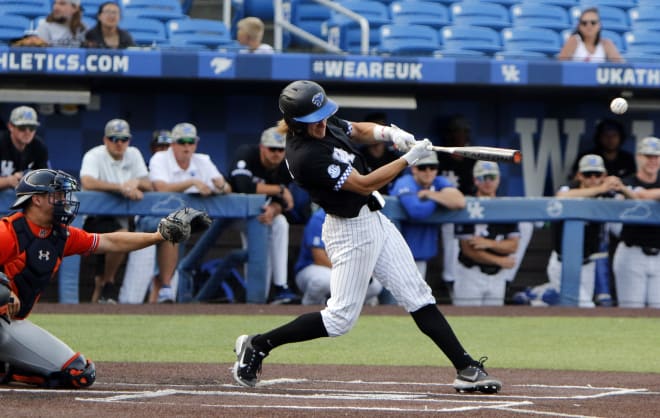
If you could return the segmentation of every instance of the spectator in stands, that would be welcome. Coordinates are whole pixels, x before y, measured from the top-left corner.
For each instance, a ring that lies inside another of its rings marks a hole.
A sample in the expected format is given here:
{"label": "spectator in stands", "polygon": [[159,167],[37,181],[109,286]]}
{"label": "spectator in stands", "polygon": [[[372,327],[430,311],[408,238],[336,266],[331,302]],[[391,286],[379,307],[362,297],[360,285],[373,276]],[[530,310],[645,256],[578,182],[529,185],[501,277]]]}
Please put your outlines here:
{"label": "spectator in stands", "polygon": [[43,20],[38,25],[36,31],[36,35],[50,46],[61,47],[79,47],[84,43],[86,27],[82,22],[82,17],[81,4],[80,0],[55,0],[53,3],[52,12]]}
{"label": "spectator in stands", "polygon": [[135,45],[130,33],[119,28],[119,24],[121,16],[120,8],[117,3],[111,1],[100,4],[96,17],[97,21],[95,26],[85,33],[85,46],[90,48],[109,49],[124,49]]}
{"label": "spectator in stands", "polygon": [[[324,305],[330,296],[331,290],[331,272],[332,264],[326,252],[324,243],[322,239],[322,228],[326,214],[323,209],[318,209],[311,217],[304,230],[299,256],[295,266],[296,277],[295,277],[298,288],[303,294],[302,305]],[[384,288],[377,280],[372,278],[366,291],[365,302],[377,301],[377,297]]]}
{"label": "spectator in stands", "polygon": [[267,54],[272,54],[274,51],[272,46],[262,42],[265,27],[263,21],[257,17],[246,17],[238,21],[237,26],[237,40],[243,48],[239,51],[242,53]]}
{"label": "spectator in stands", "polygon": [[[511,278],[508,269],[512,269],[516,263],[515,254],[517,250],[520,237],[518,224],[492,223],[494,224],[456,224],[455,229],[460,248],[453,291],[453,304],[461,306],[500,306],[504,304],[507,279]],[[479,198],[495,198],[500,182],[500,171],[497,163],[488,161],[477,161],[474,166],[473,173],[476,190],[475,196]]]}
{"label": "spectator in stands", "polygon": [[623,59],[615,44],[609,39],[602,37],[602,30],[600,16],[597,8],[591,7],[583,10],[578,21],[578,25],[571,36],[567,39],[559,54],[559,60],[569,60],[585,62],[603,62],[607,61],[616,62],[622,62]]}
{"label": "spectator in stands", "polygon": [[[474,186],[473,175],[473,168],[475,160],[453,155],[440,153],[438,157],[439,161],[440,175],[446,178],[465,195],[472,195]],[[450,117],[444,126],[438,127],[442,133],[442,146],[469,146],[471,141],[471,128],[467,119],[463,115],[457,114]],[[443,263],[443,278],[450,286],[454,281],[459,249],[458,241],[454,235],[455,229],[453,224],[447,223],[442,225]]]}
{"label": "spectator in stands", "polygon": [[603,159],[608,174],[623,178],[635,173],[636,167],[635,156],[622,148],[627,136],[623,125],[619,122],[613,119],[606,118],[602,120],[596,125],[593,137],[593,147],[588,151],[581,154],[574,163],[572,169],[572,174],[577,173],[578,165],[579,160],[586,154],[593,154],[600,155]]}
{"label": "spectator in stands", "polygon": [[[618,307],[642,308],[646,306],[653,308],[660,308],[660,225],[627,224],[627,223],[622,226],[621,240],[616,249],[613,262],[617,292]],[[636,198],[660,201],[660,139],[653,137],[645,137],[638,145],[636,155],[638,169],[636,174],[627,177],[623,181],[627,186],[631,187]]]}
{"label": "spectator in stands", "polygon": [[35,135],[39,124],[37,112],[31,107],[25,106],[19,106],[12,110],[9,121],[6,125],[8,129],[0,134],[0,189],[15,188],[23,176],[27,171],[44,168],[49,168],[48,149],[42,140]]}
{"label": "spectator in stands", "polygon": [[152,156],[157,152],[162,151],[167,151],[170,147],[173,141],[171,131],[167,130],[157,130],[152,133],[152,139],[150,143],[150,149]]}
{"label": "spectator in stands", "polygon": [[[438,161],[437,154],[433,153],[430,157],[418,160],[411,168],[411,174],[406,174],[395,181],[392,190],[392,195],[398,197],[409,218],[414,221],[422,221],[436,211],[439,207],[454,210],[463,209],[465,205],[465,196],[447,179],[438,175]],[[402,222],[401,231],[412,252],[421,275],[426,278],[427,261],[438,254],[438,238],[440,230],[440,226],[436,224],[425,224],[414,222]]]}
{"label": "spectator in stands", "polygon": [[[152,190],[152,186],[149,180],[147,168],[142,155],[138,148],[129,145],[131,136],[129,124],[123,119],[113,119],[106,123],[104,131],[103,144],[95,147],[86,152],[83,157],[80,172],[81,183],[83,191],[98,191],[114,193],[132,200],[139,200],[143,198],[143,192]],[[127,253],[113,252],[105,254],[103,259],[98,260],[95,280],[95,286],[91,302],[112,303],[117,303],[117,291],[115,285],[115,276]],[[104,233],[118,231],[128,231],[131,227],[129,217],[99,216],[87,216],[83,228],[89,232]]]}
{"label": "spectator in stands", "polygon": [[260,222],[269,226],[268,267],[268,280],[272,276],[273,294],[272,303],[293,303],[299,301],[299,296],[289,289],[287,280],[288,266],[289,224],[284,213],[294,207],[293,197],[287,186],[292,180],[285,161],[285,136],[277,131],[277,127],[272,127],[262,132],[260,144],[256,145],[243,145],[237,150],[231,165],[230,182],[234,191],[238,193],[263,194],[267,196],[262,215],[258,218]]}
{"label": "spectator in stands", "polygon": [[[621,179],[615,176],[608,176],[602,157],[594,154],[587,154],[580,159],[576,179],[561,187],[555,195],[560,198],[634,198],[634,194],[629,189],[625,187]],[[553,305],[559,303],[559,294],[561,286],[563,222],[557,222],[552,224],[554,247],[548,263],[547,270],[549,282],[526,291],[526,297],[522,301],[537,305]],[[593,297],[594,293],[595,267],[594,257],[599,251],[599,245],[605,226],[601,223],[586,223],[584,229],[584,238],[578,302],[579,307],[594,307]]]}
{"label": "spectator in stands", "polygon": [[[149,175],[155,191],[162,192],[187,193],[196,193],[207,196],[230,193],[233,189],[207,154],[196,153],[199,138],[196,127],[190,123],[179,123],[172,130],[172,145],[165,151],[156,152],[149,161]],[[157,258],[159,274],[153,281],[152,291],[149,298],[149,302],[168,303],[175,302],[174,292],[171,286],[171,280],[177,266],[179,250],[178,245],[173,245],[169,243],[163,243],[157,246]],[[207,230],[194,247],[195,254],[200,251],[199,246],[207,242],[203,237],[213,233],[213,242],[216,236],[213,231],[221,220],[216,219],[211,227]],[[159,219],[154,218],[147,230],[156,231]],[[203,248],[201,252],[202,257],[208,248]]]}
{"label": "spectator in stands", "polygon": [[[400,157],[399,153],[395,151],[391,144],[383,142],[377,142],[377,143],[364,146],[364,156],[368,166],[372,171],[391,162]],[[377,123],[381,125],[388,125],[386,114],[383,112],[375,112],[367,115],[364,120],[366,122],[370,122]],[[394,182],[393,180],[391,183],[384,186],[378,191],[382,194],[389,194],[390,188]],[[394,179],[400,178],[401,174]]]}
{"label": "spectator in stands", "polygon": [[[622,178],[624,178],[636,172],[636,165],[634,156],[621,148],[626,139],[626,135],[623,125],[615,120],[606,118],[597,123],[593,138],[593,148],[587,152],[580,155],[573,165],[572,176],[577,172],[579,160],[586,154],[593,154],[600,155],[603,159],[607,173]],[[600,306],[611,306],[615,297],[614,286],[612,282],[613,278],[611,274],[610,257],[596,259],[596,276],[594,290],[595,303]],[[618,242],[618,233],[606,231],[603,235],[599,248],[600,252],[612,253]]]}

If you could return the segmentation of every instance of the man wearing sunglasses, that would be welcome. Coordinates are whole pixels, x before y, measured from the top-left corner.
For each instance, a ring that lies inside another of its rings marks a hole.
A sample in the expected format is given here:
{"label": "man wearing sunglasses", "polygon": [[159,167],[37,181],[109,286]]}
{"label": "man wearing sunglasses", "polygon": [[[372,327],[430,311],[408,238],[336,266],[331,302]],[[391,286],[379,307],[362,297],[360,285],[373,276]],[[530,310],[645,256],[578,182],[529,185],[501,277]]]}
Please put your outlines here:
{"label": "man wearing sunglasses", "polygon": [[[411,174],[404,175],[397,180],[392,187],[391,194],[397,196],[407,214],[409,219],[413,221],[422,221],[435,212],[438,207],[442,207],[453,210],[463,209],[465,205],[465,198],[462,192],[452,185],[450,180],[437,174],[439,165],[437,153],[433,153],[429,156],[419,160],[411,167]],[[427,261],[438,254],[438,238],[440,231],[440,225],[411,222],[402,222],[401,231],[411,250],[417,266],[423,278],[426,278]]]}
{"label": "man wearing sunglasses", "polygon": [[233,190],[238,193],[259,194],[267,195],[267,199],[263,209],[263,213],[259,218],[260,222],[269,226],[268,270],[272,276],[272,284],[273,288],[271,302],[277,304],[287,304],[300,302],[300,297],[288,288],[288,265],[289,223],[284,214],[294,208],[294,201],[288,186],[292,180],[285,162],[285,138],[274,126],[262,132],[260,144],[256,145],[244,145],[237,150],[231,165],[230,180]]}
{"label": "man wearing sunglasses", "polygon": [[[195,125],[185,122],[175,125],[171,132],[172,143],[167,150],[154,153],[149,162],[150,178],[156,191],[164,192],[198,194],[202,196],[210,196],[229,193],[233,190],[209,155],[196,152],[200,139]],[[176,295],[170,284],[179,260],[179,246],[165,243],[157,246],[157,258],[159,273],[154,279],[149,302],[172,303],[176,300],[185,301],[182,295]],[[222,230],[226,220],[218,218],[213,220],[212,225],[197,241],[192,249],[179,264],[180,280],[190,281],[191,270],[199,264]],[[146,230],[156,230],[159,221],[154,217],[151,228]]]}
{"label": "man wearing sunglasses", "polygon": [[37,113],[33,108],[26,106],[20,106],[13,109],[10,115],[10,119],[7,125],[8,131],[0,137],[0,189],[15,188],[25,173],[30,170],[45,168],[49,167],[48,154],[48,149],[42,140],[36,136],[36,130],[40,124],[38,120]]}
{"label": "man wearing sunglasses", "polygon": [[[520,239],[520,233],[517,223],[505,224],[495,223],[491,224],[455,224],[455,235],[459,240],[459,250],[458,261],[453,289],[453,304],[460,306],[500,306],[504,304],[507,281],[513,279],[511,271],[516,265],[516,255]],[[496,197],[500,181],[500,171],[497,163],[488,161],[476,161],[473,170],[474,183],[476,190],[475,196],[479,198],[491,198]]]}
{"label": "man wearing sunglasses", "polygon": [[[560,198],[634,198],[633,194],[623,183],[620,178],[613,176],[608,176],[603,158],[595,154],[587,154],[580,159],[578,165],[578,172],[574,180],[563,186],[557,191],[556,196]],[[595,260],[600,257],[599,250],[600,243],[604,230],[604,223],[585,223],[584,231],[583,258],[580,279],[578,307],[594,307],[595,265]],[[558,303],[560,290],[562,265],[561,257],[563,233],[563,222],[556,222],[551,225],[554,245],[547,267],[548,282],[526,291],[530,304],[537,306],[554,305]]]}
{"label": "man wearing sunglasses", "polygon": [[[143,198],[143,192],[152,190],[149,174],[143,157],[138,148],[130,146],[131,134],[129,124],[123,119],[112,119],[105,125],[103,143],[91,149],[84,154],[80,171],[82,189],[86,191],[98,191],[118,194],[128,199],[139,200]],[[102,256],[96,266],[95,286],[91,302],[116,303],[117,299],[117,290],[114,283],[116,274],[127,253],[109,253]],[[103,233],[129,230],[131,218],[127,217],[99,216],[87,216],[83,228],[89,232]]]}

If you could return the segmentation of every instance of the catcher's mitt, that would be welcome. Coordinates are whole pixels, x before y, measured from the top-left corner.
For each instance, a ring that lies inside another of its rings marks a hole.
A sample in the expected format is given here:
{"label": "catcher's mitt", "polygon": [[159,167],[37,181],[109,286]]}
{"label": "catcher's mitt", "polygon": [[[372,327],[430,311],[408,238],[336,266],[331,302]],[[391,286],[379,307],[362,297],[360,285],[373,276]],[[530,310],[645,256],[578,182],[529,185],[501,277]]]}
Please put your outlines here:
{"label": "catcher's mitt", "polygon": [[208,228],[212,222],[210,217],[204,212],[191,208],[184,208],[176,211],[164,218],[159,222],[158,230],[165,239],[173,243],[178,243],[187,240],[191,234],[202,231]]}

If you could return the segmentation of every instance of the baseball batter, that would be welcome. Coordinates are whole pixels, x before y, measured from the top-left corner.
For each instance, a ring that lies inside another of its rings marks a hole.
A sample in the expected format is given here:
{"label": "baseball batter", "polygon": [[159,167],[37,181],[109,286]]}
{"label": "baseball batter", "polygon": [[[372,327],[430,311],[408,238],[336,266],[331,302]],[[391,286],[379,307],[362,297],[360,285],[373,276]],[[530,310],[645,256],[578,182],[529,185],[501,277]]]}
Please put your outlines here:
{"label": "baseball batter", "polygon": [[54,277],[64,256],[72,255],[136,250],[165,241],[161,232],[137,233],[122,231],[102,234],[90,233],[70,225],[77,213],[79,204],[73,197],[73,192],[80,190],[76,180],[67,173],[48,169],[39,169],[30,172],[22,178],[16,189],[17,198],[11,208],[23,210],[0,219],[0,265],[1,287],[4,283],[10,288],[10,296],[0,307],[0,383],[19,382],[53,388],[78,388],[91,386],[95,382],[96,373],[94,363],[45,330],[26,319],[46,286]]}
{"label": "baseball batter", "polygon": [[[324,89],[314,81],[299,80],[286,86],[279,97],[279,106],[284,116],[281,126],[287,130],[286,160],[292,176],[327,213],[322,235],[332,265],[331,280],[331,297],[322,311],[305,314],[280,327],[261,334],[238,336],[235,346],[237,360],[233,368],[233,378],[242,386],[252,387],[257,384],[263,360],[272,350],[280,345],[323,337],[336,337],[347,333],[356,322],[362,307],[369,280],[372,276],[391,292],[398,302],[410,313],[418,327],[445,353],[459,373],[453,383],[456,391],[479,391],[493,394],[501,389],[501,382],[489,376],[483,368],[484,357],[477,362],[463,348],[446,319],[438,309],[430,289],[417,270],[412,254],[398,230],[380,211],[384,200],[373,192],[389,182],[404,168],[431,154],[426,148],[431,141],[415,141],[412,135],[400,129],[367,122],[350,122],[334,116],[339,106],[326,96]],[[369,144],[375,141],[390,141],[405,154],[400,158],[369,173],[356,143]]]}
{"label": "baseball batter", "polygon": [[[660,225],[623,224],[620,240],[616,250],[613,261],[617,293],[618,306],[622,307],[639,308],[645,307],[660,308]],[[642,140],[638,146],[636,156],[638,169],[636,174],[623,179],[623,182],[632,188],[637,198],[642,199],[660,200],[660,179],[658,175],[660,168],[660,139],[653,137],[647,137]]]}

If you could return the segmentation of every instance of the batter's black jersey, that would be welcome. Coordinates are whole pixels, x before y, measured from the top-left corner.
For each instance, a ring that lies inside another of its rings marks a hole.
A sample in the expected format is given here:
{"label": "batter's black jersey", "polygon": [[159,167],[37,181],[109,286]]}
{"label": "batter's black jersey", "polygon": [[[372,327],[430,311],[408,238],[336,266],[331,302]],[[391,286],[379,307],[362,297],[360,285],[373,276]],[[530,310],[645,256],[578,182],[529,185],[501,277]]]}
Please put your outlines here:
{"label": "batter's black jersey", "polygon": [[[620,239],[628,245],[633,246],[645,247],[659,249],[660,247],[660,226],[637,224],[627,224],[623,224]],[[631,175],[622,180],[624,184],[630,186],[634,189],[639,187],[647,189],[660,188],[660,177],[658,177],[654,183],[647,183],[643,182],[635,175]]]}
{"label": "batter's black jersey", "polygon": [[305,133],[301,135],[288,136],[286,146],[286,160],[294,181],[309,192],[311,199],[325,210],[329,214],[349,218],[357,217],[361,208],[368,202],[368,196],[340,189],[350,174],[354,170],[361,174],[369,173],[365,159],[358,149],[350,140],[352,125],[346,121],[333,116],[327,120],[326,136],[322,139],[311,138]]}
{"label": "batter's black jersey", "polygon": [[[238,193],[255,194],[256,190],[257,184],[261,183],[268,184],[279,184],[288,185],[291,181],[291,177],[287,169],[284,160],[277,168],[268,171],[261,163],[259,145],[244,145],[238,148],[233,161],[230,167],[229,181],[232,187],[233,192]],[[284,207],[286,206],[279,195],[272,195],[273,201],[278,202]]]}
{"label": "batter's black jersey", "polygon": [[[589,256],[599,251],[600,242],[602,238],[604,224],[600,223],[586,222],[584,229],[583,252],[583,261],[587,261]],[[551,224],[551,228],[555,250],[560,258],[562,253],[562,246],[563,228],[564,222],[555,222]],[[579,181],[573,180],[559,190],[577,189],[581,187]],[[609,193],[598,195],[593,197],[597,198],[614,198],[617,194]]]}
{"label": "batter's black jersey", "polygon": [[[496,224],[456,224],[454,225],[456,239],[466,239],[475,236],[479,236],[494,240],[502,240],[521,236],[517,223],[498,223]],[[483,264],[478,263],[469,257],[461,250],[458,258],[461,263],[467,267],[479,266],[482,272],[486,274],[495,274],[500,271],[501,267],[499,265]],[[497,255],[501,255],[494,251],[487,249],[486,251]]]}
{"label": "batter's black jersey", "polygon": [[11,140],[9,132],[0,135],[0,176],[5,177],[13,174],[16,172],[39,169],[48,168],[48,150],[44,143],[39,138],[35,137],[26,147],[22,152],[16,149]]}

